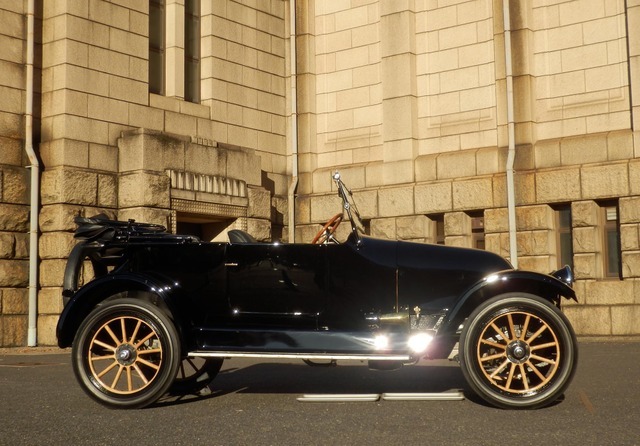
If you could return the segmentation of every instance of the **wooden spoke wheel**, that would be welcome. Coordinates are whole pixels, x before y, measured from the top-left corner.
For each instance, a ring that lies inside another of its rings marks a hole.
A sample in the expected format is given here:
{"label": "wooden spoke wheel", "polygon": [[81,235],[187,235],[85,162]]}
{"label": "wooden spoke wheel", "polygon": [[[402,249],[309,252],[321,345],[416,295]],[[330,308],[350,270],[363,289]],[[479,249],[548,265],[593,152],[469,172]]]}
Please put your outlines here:
{"label": "wooden spoke wheel", "polygon": [[577,361],[577,345],[574,333],[565,317],[555,306],[537,296],[517,294],[508,294],[491,299],[478,307],[469,317],[462,333],[460,343],[460,358],[462,370],[471,388],[488,402],[499,407],[508,408],[537,408],[550,404],[560,396],[572,379]]}
{"label": "wooden spoke wheel", "polygon": [[72,353],[74,372],[84,390],[93,398],[106,405],[122,408],[136,408],[143,407],[154,402],[164,394],[175,378],[180,359],[178,336],[172,323],[164,313],[154,305],[138,299],[116,299],[99,307],[90,314],[78,330]]}

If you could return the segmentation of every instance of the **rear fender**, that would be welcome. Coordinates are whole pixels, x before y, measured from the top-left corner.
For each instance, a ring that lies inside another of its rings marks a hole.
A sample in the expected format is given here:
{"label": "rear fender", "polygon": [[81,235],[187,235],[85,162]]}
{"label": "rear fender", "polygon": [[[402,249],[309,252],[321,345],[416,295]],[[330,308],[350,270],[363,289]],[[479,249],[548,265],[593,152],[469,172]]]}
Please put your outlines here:
{"label": "rear fender", "polygon": [[[74,294],[65,306],[59,318],[56,331],[59,347],[64,348],[71,346],[77,330],[82,322],[95,307],[109,298],[126,297],[136,294],[147,299],[164,310],[170,318],[175,319],[178,315],[172,302],[177,290],[176,284],[163,283],[155,278],[142,275],[130,274],[121,274],[117,276],[107,275],[91,281]],[[180,331],[180,324],[176,324],[176,328]]]}
{"label": "rear fender", "polygon": [[63,282],[63,304],[66,306],[78,288],[78,281],[82,265],[85,258],[89,257],[96,277],[106,276],[108,272],[107,267],[96,259],[95,253],[104,247],[96,242],[90,243],[82,242],[75,245],[70,254],[66,265]]}
{"label": "rear fender", "polygon": [[519,292],[537,295],[560,307],[561,297],[577,300],[575,292],[569,285],[558,278],[564,278],[569,282],[565,269],[552,273],[556,276],[527,271],[511,270],[502,271],[490,275],[478,282],[460,297],[456,302],[438,331],[438,335],[444,337],[455,336],[460,326],[473,310],[483,302],[497,295],[512,292]]}

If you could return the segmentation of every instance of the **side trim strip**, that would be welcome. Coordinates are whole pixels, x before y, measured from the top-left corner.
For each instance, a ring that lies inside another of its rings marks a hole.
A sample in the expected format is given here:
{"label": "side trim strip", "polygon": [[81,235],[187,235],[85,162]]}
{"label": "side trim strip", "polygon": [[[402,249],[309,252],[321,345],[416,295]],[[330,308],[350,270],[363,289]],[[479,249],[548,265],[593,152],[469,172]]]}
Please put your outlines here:
{"label": "side trim strip", "polygon": [[188,357],[211,357],[234,358],[258,358],[285,359],[334,360],[374,360],[397,361],[410,361],[413,359],[408,355],[378,355],[338,354],[306,353],[270,353],[248,352],[228,352],[222,351],[216,352],[198,351],[188,352]]}

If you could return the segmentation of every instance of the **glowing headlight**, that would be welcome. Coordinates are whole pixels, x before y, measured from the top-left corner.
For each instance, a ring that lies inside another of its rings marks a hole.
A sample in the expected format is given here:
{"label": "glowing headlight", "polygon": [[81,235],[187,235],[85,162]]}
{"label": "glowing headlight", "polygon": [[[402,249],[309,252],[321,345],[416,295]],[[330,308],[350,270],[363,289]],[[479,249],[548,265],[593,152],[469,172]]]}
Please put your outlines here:
{"label": "glowing headlight", "polygon": [[387,348],[389,343],[389,338],[385,335],[377,335],[374,339],[374,345],[375,349],[379,350],[383,350]]}
{"label": "glowing headlight", "polygon": [[413,352],[418,353],[424,352],[434,337],[426,333],[417,333],[419,334],[412,335],[409,339],[408,343],[409,347]]}

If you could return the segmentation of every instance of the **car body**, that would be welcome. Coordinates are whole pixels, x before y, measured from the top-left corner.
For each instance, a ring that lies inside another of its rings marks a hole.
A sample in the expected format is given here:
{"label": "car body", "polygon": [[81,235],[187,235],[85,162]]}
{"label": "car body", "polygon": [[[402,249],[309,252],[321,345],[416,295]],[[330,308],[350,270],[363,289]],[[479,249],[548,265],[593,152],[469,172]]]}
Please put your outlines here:
{"label": "car body", "polygon": [[[371,368],[392,369],[427,358],[448,358],[457,347],[461,368],[470,388],[490,403],[501,408],[537,408],[550,404],[562,394],[571,381],[577,362],[577,343],[572,327],[559,309],[563,298],[576,299],[568,266],[549,275],[513,269],[507,261],[495,254],[481,250],[371,238],[361,233],[359,215],[351,193],[336,172],[334,179],[343,208],[319,231],[313,243],[259,243],[243,231],[229,231],[230,243],[204,242],[193,236],[170,234],[159,225],[108,220],[103,216],[77,219],[76,243],[67,262],[63,289],[64,308],[57,327],[59,347],[72,347],[74,372],[86,393],[109,407],[136,408],[151,404],[167,392],[191,392],[209,384],[226,357],[299,358],[311,365],[347,360],[367,361]],[[351,226],[348,238],[340,244],[333,234],[344,218]],[[78,285],[82,269],[90,261],[95,277],[83,286]]]}

